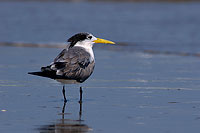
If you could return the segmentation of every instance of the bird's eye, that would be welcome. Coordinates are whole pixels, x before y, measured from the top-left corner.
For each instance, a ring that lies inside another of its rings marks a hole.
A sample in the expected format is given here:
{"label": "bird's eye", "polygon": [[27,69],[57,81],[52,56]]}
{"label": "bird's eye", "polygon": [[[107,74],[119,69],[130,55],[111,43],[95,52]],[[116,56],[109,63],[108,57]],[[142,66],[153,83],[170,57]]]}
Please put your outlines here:
{"label": "bird's eye", "polygon": [[89,39],[92,39],[92,36],[88,36]]}

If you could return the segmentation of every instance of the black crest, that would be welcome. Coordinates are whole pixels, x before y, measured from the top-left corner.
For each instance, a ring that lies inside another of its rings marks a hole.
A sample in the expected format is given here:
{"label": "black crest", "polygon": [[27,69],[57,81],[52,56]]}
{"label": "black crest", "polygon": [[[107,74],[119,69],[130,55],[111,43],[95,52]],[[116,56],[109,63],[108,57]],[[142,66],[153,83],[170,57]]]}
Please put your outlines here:
{"label": "black crest", "polygon": [[69,37],[68,42],[70,42],[70,44],[69,48],[73,47],[78,41],[82,41],[86,39],[89,34],[87,33],[80,33],[76,34],[70,38]]}

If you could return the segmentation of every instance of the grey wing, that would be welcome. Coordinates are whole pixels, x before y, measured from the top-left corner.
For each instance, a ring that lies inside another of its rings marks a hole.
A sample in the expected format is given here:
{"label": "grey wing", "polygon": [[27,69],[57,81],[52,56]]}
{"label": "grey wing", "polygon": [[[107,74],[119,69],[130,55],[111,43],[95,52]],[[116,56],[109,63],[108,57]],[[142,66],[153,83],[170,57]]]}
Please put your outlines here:
{"label": "grey wing", "polygon": [[90,61],[90,54],[82,48],[80,47],[74,47],[67,50],[65,48],[55,59],[53,63],[52,65],[51,63],[51,69],[56,71],[56,74],[60,76],[64,77],[67,79],[71,79],[76,80],[80,82],[82,82],[86,80],[92,73],[94,68],[94,61]]}
{"label": "grey wing", "polygon": [[63,60],[63,58],[65,54],[67,51],[67,49],[66,49],[62,50],[62,51],[54,60],[54,62],[58,62],[59,60]]}

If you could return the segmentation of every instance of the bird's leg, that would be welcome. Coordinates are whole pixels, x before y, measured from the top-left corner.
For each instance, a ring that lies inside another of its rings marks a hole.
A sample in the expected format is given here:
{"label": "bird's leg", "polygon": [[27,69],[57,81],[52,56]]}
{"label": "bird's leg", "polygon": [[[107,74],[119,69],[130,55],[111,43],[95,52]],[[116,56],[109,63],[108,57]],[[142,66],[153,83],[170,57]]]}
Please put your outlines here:
{"label": "bird's leg", "polygon": [[64,103],[68,102],[67,101],[65,94],[65,86],[63,84],[63,90],[62,90],[64,98]]}
{"label": "bird's leg", "polygon": [[79,103],[82,103],[82,96],[83,90],[82,92],[82,87],[80,87],[80,98]]}

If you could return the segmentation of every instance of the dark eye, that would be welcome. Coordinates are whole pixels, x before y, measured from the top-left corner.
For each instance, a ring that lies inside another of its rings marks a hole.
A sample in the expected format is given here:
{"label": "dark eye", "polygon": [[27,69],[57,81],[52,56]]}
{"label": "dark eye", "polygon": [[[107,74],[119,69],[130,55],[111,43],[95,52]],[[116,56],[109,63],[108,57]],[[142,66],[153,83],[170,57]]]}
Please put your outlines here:
{"label": "dark eye", "polygon": [[89,39],[92,39],[92,36],[88,36]]}

